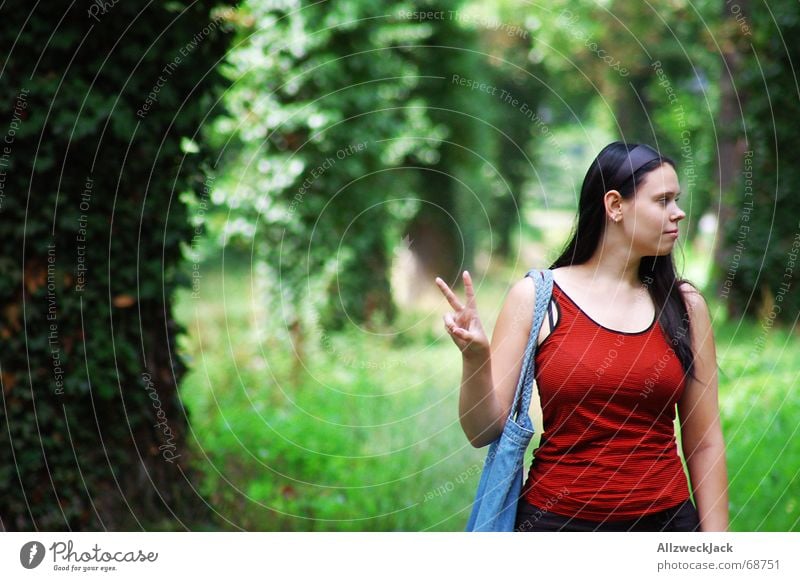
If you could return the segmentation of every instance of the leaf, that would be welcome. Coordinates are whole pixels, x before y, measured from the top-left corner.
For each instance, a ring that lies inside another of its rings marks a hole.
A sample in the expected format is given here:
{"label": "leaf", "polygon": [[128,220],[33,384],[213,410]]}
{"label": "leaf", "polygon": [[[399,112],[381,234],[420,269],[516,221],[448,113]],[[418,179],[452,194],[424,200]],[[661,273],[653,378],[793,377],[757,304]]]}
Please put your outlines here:
{"label": "leaf", "polygon": [[136,303],[136,299],[130,295],[124,294],[115,296],[112,300],[112,304],[116,307],[121,308],[128,308],[132,306]]}
{"label": "leaf", "polygon": [[24,282],[29,293],[33,294],[40,288],[45,285],[47,278],[47,271],[45,266],[41,263],[35,260],[31,260],[26,263],[25,269]]}
{"label": "leaf", "polygon": [[4,371],[1,375],[3,393],[7,395],[11,390],[14,386],[16,382],[16,376],[10,373]]}
{"label": "leaf", "polygon": [[200,150],[199,146],[196,142],[191,139],[186,137],[182,137],[180,147],[183,153],[191,154],[198,153]]}

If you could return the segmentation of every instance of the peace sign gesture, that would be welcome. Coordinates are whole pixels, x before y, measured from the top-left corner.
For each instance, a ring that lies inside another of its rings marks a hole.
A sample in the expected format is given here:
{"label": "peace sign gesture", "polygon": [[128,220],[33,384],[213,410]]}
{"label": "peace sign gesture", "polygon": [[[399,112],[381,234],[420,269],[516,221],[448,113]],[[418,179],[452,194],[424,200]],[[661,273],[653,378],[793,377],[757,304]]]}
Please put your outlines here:
{"label": "peace sign gesture", "polygon": [[467,304],[463,304],[442,279],[438,277],[434,280],[455,312],[451,313],[446,313],[443,317],[446,329],[465,357],[488,357],[490,353],[490,345],[478,315],[474,290],[469,272],[463,271],[463,277]]}

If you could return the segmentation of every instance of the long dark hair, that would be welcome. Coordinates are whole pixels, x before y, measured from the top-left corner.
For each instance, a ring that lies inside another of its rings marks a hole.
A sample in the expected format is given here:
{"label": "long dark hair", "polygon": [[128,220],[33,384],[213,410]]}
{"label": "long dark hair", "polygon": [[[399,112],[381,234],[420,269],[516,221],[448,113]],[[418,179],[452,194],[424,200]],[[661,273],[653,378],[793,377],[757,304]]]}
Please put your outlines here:
{"label": "long dark hair", "polygon": [[[627,144],[623,142],[613,142],[605,147],[597,156],[590,166],[584,179],[579,202],[578,221],[570,240],[561,254],[549,268],[583,264],[592,257],[598,246],[607,221],[603,199],[606,192],[612,189],[616,189],[625,200],[631,198],[648,173],[666,163],[675,168],[675,163],[669,158],[661,155],[641,167],[632,174],[624,174],[621,180],[617,175],[624,163],[628,162],[628,154],[639,144]],[[646,287],[655,304],[659,322],[671,347],[676,354],[687,376],[693,378],[693,354],[688,310],[679,286],[687,280],[677,277],[672,254],[642,257],[638,272],[639,279]]]}

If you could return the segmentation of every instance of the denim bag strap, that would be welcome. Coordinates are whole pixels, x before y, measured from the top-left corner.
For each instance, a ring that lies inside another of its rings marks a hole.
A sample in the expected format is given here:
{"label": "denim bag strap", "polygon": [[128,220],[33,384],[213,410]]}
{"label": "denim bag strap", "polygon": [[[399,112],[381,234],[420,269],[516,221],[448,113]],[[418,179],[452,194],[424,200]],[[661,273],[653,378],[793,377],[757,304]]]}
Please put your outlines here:
{"label": "denim bag strap", "polygon": [[534,278],[536,289],[536,299],[533,319],[513,402],[502,433],[490,446],[484,465],[466,532],[512,531],[516,520],[517,504],[521,494],[525,452],[534,432],[528,411],[532,395],[532,386],[534,378],[534,357],[539,333],[552,294],[553,282],[552,271],[532,269],[525,274]]}

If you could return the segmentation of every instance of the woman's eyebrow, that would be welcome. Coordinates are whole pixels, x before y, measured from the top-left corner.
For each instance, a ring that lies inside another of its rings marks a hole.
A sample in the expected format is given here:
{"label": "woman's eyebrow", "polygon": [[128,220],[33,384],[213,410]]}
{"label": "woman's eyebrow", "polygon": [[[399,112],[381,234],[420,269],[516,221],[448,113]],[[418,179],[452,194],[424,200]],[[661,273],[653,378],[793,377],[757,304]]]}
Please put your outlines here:
{"label": "woman's eyebrow", "polygon": [[654,197],[670,195],[674,194],[676,196],[682,195],[680,190],[676,191],[678,192],[674,192],[667,190],[669,191],[664,191],[653,194]]}

